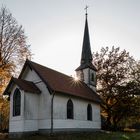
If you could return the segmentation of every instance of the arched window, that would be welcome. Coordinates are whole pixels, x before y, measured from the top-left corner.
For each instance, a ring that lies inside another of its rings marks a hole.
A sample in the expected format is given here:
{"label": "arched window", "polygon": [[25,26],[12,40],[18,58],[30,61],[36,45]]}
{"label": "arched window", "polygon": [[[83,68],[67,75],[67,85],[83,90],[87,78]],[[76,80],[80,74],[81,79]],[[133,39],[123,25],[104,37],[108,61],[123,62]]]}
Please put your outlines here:
{"label": "arched window", "polygon": [[13,96],[13,116],[19,116],[21,112],[21,94],[19,89],[17,87],[16,89]]}
{"label": "arched window", "polygon": [[73,119],[74,118],[73,115],[73,103],[71,99],[69,99],[67,103],[67,119]]}
{"label": "arched window", "polygon": [[93,121],[92,120],[92,108],[91,104],[88,104],[87,109],[87,120]]}

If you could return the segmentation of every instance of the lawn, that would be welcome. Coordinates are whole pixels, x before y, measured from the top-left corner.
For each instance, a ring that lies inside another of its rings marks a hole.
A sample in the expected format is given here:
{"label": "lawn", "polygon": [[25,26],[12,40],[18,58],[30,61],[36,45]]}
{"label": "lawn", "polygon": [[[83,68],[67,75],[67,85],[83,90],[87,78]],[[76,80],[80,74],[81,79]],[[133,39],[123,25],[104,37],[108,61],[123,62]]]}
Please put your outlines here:
{"label": "lawn", "polygon": [[43,136],[36,135],[30,136],[23,138],[14,138],[10,139],[6,138],[3,140],[140,140],[140,132],[109,132],[104,133],[99,132],[95,132],[93,133],[89,133],[75,134],[67,135],[69,134],[62,135],[62,134],[60,135],[48,136],[43,135]]}

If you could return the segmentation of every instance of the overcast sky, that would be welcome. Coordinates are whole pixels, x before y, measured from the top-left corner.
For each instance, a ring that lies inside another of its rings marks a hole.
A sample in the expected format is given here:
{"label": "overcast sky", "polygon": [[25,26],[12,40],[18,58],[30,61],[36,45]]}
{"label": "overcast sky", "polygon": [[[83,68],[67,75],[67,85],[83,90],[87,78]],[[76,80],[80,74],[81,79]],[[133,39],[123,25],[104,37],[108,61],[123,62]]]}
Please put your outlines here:
{"label": "overcast sky", "polygon": [[140,0],[0,0],[0,5],[6,6],[11,12],[18,22],[20,24],[24,26],[25,32],[28,37],[28,42],[31,46],[31,50],[34,55],[32,60],[36,62],[69,75],[73,75],[75,69],[79,66],[80,62],[81,52],[82,48],[83,36],[85,21],[85,12],[84,8],[87,4],[89,6],[88,13],[89,32],[90,34],[91,48],[93,52],[100,51],[101,47],[111,46],[120,47],[122,50],[125,49],[133,56],[137,59],[140,59]]}

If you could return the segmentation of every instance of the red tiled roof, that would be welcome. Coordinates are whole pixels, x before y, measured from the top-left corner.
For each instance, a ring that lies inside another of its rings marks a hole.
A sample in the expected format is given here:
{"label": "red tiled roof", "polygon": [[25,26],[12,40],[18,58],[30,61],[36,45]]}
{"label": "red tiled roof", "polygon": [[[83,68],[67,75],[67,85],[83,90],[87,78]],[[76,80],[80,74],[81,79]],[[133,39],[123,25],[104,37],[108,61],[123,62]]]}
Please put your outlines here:
{"label": "red tiled roof", "polygon": [[12,77],[4,93],[5,96],[8,92],[8,90],[11,86],[13,82],[14,83],[17,84],[20,88],[21,89],[27,92],[36,93],[41,93],[41,92],[37,86],[32,82],[21,79],[14,78]]}
{"label": "red tiled roof", "polygon": [[36,71],[36,72],[40,77],[46,84],[50,89],[59,93],[67,94],[78,97],[100,103],[100,99],[98,95],[92,90],[83,82],[79,81],[77,82],[71,77],[56,71],[41,65],[31,61],[27,60],[25,65],[28,64],[29,64],[30,67]]}

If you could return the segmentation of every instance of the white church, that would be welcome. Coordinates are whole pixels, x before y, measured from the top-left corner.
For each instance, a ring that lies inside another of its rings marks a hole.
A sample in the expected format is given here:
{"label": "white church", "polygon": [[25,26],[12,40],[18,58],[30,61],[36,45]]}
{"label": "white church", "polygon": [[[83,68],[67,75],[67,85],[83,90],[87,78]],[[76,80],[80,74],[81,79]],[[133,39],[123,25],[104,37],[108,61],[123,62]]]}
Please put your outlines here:
{"label": "white church", "polygon": [[9,95],[10,99],[10,107],[9,130],[9,134],[32,132],[46,132],[50,133],[55,132],[61,132],[70,131],[68,132],[77,131],[92,131],[101,129],[100,104],[100,99],[96,92],[96,69],[92,62],[92,56],[90,44],[89,34],[88,27],[87,14],[86,12],[85,26],[82,50],[80,66],[75,70],[78,78],[75,82],[75,79],[62,73],[28,60],[27,59],[25,63],[19,77],[15,78],[12,77],[3,95]]}

